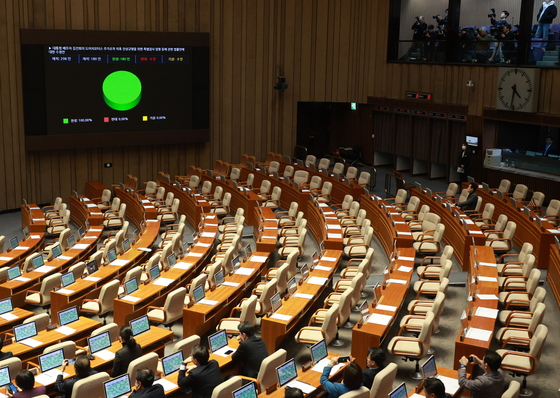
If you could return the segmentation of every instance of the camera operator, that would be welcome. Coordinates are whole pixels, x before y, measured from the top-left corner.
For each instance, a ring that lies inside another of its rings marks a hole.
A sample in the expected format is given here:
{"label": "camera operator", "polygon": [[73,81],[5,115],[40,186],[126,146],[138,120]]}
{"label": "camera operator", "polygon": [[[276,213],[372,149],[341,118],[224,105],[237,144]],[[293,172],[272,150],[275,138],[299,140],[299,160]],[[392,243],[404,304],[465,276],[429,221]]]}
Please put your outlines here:
{"label": "camera operator", "polygon": [[542,48],[546,50],[548,35],[551,23],[557,15],[557,8],[554,0],[544,0],[544,1],[538,12],[537,17],[538,27],[534,38],[543,38],[543,43]]}
{"label": "camera operator", "polygon": [[[509,11],[503,10],[500,16],[500,20],[495,19],[496,14],[494,9],[492,9],[493,13],[488,15],[491,21],[493,31],[496,39],[500,41],[500,37],[503,32],[503,25],[509,25],[507,21],[507,17],[509,16]],[[488,62],[494,62],[494,60],[499,61],[502,57],[502,50],[499,41],[494,48],[494,52]]]}
{"label": "camera operator", "polygon": [[479,30],[475,31],[475,36],[477,41],[476,48],[476,54],[474,62],[481,63],[486,63],[488,58],[489,53],[492,39],[491,35],[488,32],[487,28],[483,26]]}
{"label": "camera operator", "polygon": [[515,36],[514,32],[510,29],[512,29],[511,25],[507,24],[503,26],[503,30],[499,38],[499,40],[503,42],[502,47],[503,55],[506,63],[510,63],[514,61],[516,57]]}
{"label": "camera operator", "polygon": [[425,33],[424,56],[424,61],[433,62],[435,61],[436,40],[438,40],[438,35],[434,29],[434,25],[430,24],[427,31]]}
{"label": "camera operator", "polygon": [[409,60],[412,53],[416,51],[420,51],[420,59],[424,58],[423,57],[423,42],[425,38],[425,32],[427,28],[427,25],[424,21],[424,16],[416,16],[416,22],[412,25],[411,29],[414,30],[413,38],[413,42],[407,52],[400,60],[404,61]]}
{"label": "camera operator", "polygon": [[448,9],[446,9],[445,12],[445,16],[443,17],[442,18],[439,14],[432,17],[436,20],[438,26],[440,26],[442,30],[445,28],[448,22]]}
{"label": "camera operator", "polygon": [[475,40],[474,28],[470,27],[465,27],[461,29],[459,38],[460,44],[460,58],[462,62],[471,62],[473,53],[474,46],[476,45]]}

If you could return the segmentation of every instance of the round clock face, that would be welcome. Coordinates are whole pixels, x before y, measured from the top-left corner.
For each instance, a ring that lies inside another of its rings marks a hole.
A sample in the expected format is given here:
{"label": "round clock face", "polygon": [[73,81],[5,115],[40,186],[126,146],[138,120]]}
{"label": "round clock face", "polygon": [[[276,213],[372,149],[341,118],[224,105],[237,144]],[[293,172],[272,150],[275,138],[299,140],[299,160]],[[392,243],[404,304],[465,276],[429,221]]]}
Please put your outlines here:
{"label": "round clock face", "polygon": [[499,77],[498,84],[498,99],[503,108],[513,111],[518,111],[522,110],[532,103],[533,95],[533,89],[534,91],[533,81],[531,77],[525,70],[516,68],[509,69]]}

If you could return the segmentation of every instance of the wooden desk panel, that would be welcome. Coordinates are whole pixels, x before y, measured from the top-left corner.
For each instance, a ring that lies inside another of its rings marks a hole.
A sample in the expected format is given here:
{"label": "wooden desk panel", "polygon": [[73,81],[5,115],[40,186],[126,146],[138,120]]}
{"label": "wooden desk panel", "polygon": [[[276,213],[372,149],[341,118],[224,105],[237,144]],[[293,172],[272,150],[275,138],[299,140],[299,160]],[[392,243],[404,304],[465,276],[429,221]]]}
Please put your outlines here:
{"label": "wooden desk panel", "polygon": [[331,271],[324,271],[315,269],[309,273],[309,277],[316,276],[328,279],[324,285],[318,285],[307,283],[307,281],[301,285],[298,285],[297,292],[312,295],[313,299],[310,300],[293,296],[287,299],[283,298],[282,306],[277,313],[292,316],[290,320],[286,321],[266,316],[262,317],[261,326],[261,335],[267,346],[270,352],[275,351],[286,337],[299,325],[302,318],[309,310],[317,308],[321,303],[317,302],[318,298],[322,295],[326,288],[331,285],[334,274],[339,264],[342,255],[342,251],[331,250],[327,249],[324,255],[324,257],[337,259],[333,261],[320,260],[318,264],[327,267],[331,267]]}
{"label": "wooden desk panel", "polygon": [[[507,215],[509,221],[514,221],[517,226],[513,242],[520,249],[524,242],[528,242],[532,244],[534,248],[533,254],[535,255],[535,266],[541,269],[548,269],[549,259],[550,254],[549,247],[554,241],[554,234],[547,231],[549,229],[557,229],[546,221],[542,221],[543,231],[538,228],[535,221],[530,221],[523,211],[518,211],[522,207],[518,205],[516,209],[511,205],[508,197],[505,202],[499,199],[496,194],[491,194],[486,192],[482,189],[478,189],[477,194],[483,198],[482,209],[486,203],[490,203],[494,204],[495,208],[493,219],[495,223],[501,214]],[[534,220],[536,216],[535,212],[530,212]]]}
{"label": "wooden desk panel", "polygon": [[[411,196],[417,196],[420,200],[420,207],[423,205],[428,205],[431,212],[440,216],[442,222],[445,226],[445,232],[442,240],[447,244],[451,245],[454,249],[454,254],[458,261],[464,271],[468,270],[470,258],[469,257],[470,249],[473,244],[473,237],[476,245],[484,246],[487,238],[476,224],[468,224],[469,233],[468,236],[465,229],[449,211],[447,208],[443,207],[437,202],[435,194],[430,199],[427,194],[419,191],[415,188],[411,188]],[[468,218],[461,210],[457,208],[463,218]],[[441,201],[445,204],[445,200]],[[452,210],[455,210],[455,205]]]}
{"label": "wooden desk panel", "polygon": [[7,320],[0,316],[0,338],[4,339],[3,338],[6,332],[11,332],[12,328],[16,325],[21,323],[26,319],[36,314],[32,312],[21,308],[14,307],[13,311],[7,313],[15,316],[18,318],[11,320]]}
{"label": "wooden desk panel", "polygon": [[90,182],[86,182],[86,187],[85,185],[86,192],[86,196],[90,198],[98,198],[102,197],[104,189],[109,189],[109,188],[105,186],[105,185],[98,181],[88,181]]}
{"label": "wooden desk panel", "polygon": [[555,244],[549,246],[550,254],[550,259],[548,271],[547,276],[547,281],[556,300],[558,306],[560,307],[560,254]]}
{"label": "wooden desk panel", "polygon": [[104,219],[103,214],[100,208],[88,198],[84,196],[79,196],[80,200],[74,196],[71,196],[69,202],[70,202],[71,220],[77,225],[85,228],[86,224],[85,220],[88,220],[91,226],[98,226],[103,225],[103,221]]}
{"label": "wooden desk panel", "polygon": [[179,209],[179,214],[184,214],[188,223],[196,229],[197,229],[201,219],[201,214],[210,212],[210,206],[208,202],[198,203],[186,192],[178,189],[175,185],[168,184],[168,183],[162,180],[161,186],[165,188],[166,192],[172,192],[176,198],[180,200]]}
{"label": "wooden desk panel", "polygon": [[[366,365],[366,358],[369,347],[379,347],[388,333],[397,317],[406,297],[414,268],[415,249],[411,248],[401,248],[399,251],[399,256],[395,261],[395,265],[391,267],[392,272],[386,275],[386,279],[395,279],[406,280],[406,284],[392,283],[387,284],[386,288],[382,292],[382,297],[378,298],[378,304],[393,306],[397,309],[393,312],[375,308],[369,307],[370,317],[379,314],[391,316],[393,318],[388,325],[382,325],[371,323],[366,323],[360,326],[357,323],[352,330],[352,345],[351,350],[352,356],[356,358],[356,362],[364,369]],[[402,266],[411,268],[409,271],[397,270]]]}
{"label": "wooden desk panel", "polygon": [[147,200],[143,195],[139,194],[138,195],[140,199],[143,203],[139,203],[134,196],[126,192],[121,187],[115,187],[115,193],[121,200],[121,204],[127,204],[126,213],[126,218],[134,223],[134,224],[140,231],[141,227],[140,224],[144,219],[144,215],[147,220],[153,220],[157,219],[157,211],[154,206],[149,203],[143,202]]}
{"label": "wooden desk panel", "polygon": [[29,228],[30,233],[45,233],[46,229],[46,221],[45,216],[41,209],[35,204],[30,204],[29,208],[23,204],[21,205],[22,225],[22,231],[25,227]]}
{"label": "wooden desk panel", "polygon": [[254,215],[256,222],[253,229],[256,238],[257,250],[259,252],[270,253],[275,252],[278,239],[278,222],[272,209],[263,206],[261,209],[264,219],[264,223],[261,219],[261,215],[257,207],[254,210],[255,214]]}
{"label": "wooden desk panel", "polygon": [[[479,340],[465,337],[461,342],[462,330],[460,330],[455,343],[454,369],[458,369],[460,365],[458,361],[463,356],[476,355],[481,359],[484,355],[484,351],[490,347],[492,341],[493,333],[488,341]],[[499,292],[498,281],[497,283],[498,273],[496,267],[478,266],[476,272],[477,276],[483,276],[496,278],[496,282],[480,281],[476,284],[474,294],[493,294],[498,296]],[[467,324],[470,327],[492,331],[494,331],[495,319],[488,318],[474,315],[476,311],[474,309],[472,317]],[[496,263],[493,249],[485,246],[476,246],[477,253],[476,256],[479,262]],[[482,300],[476,297],[473,303],[475,307],[481,307],[494,309],[498,309],[498,300]],[[469,282],[475,273],[474,266],[474,252],[475,248],[471,248],[469,276]]]}
{"label": "wooden desk panel", "polygon": [[[4,252],[0,254],[0,267],[12,267],[20,264],[30,255],[38,251],[41,247],[43,243],[45,235],[44,233],[33,233],[29,239],[19,242],[19,246],[14,250]],[[7,245],[9,245],[9,237],[8,239]],[[24,247],[26,249],[19,250]]]}
{"label": "wooden desk panel", "polygon": [[[242,263],[241,267],[254,269],[251,275],[244,275],[238,274],[228,275],[224,278],[228,282],[239,283],[237,287],[223,285],[212,291],[208,291],[204,294],[206,299],[216,301],[216,305],[209,305],[197,303],[191,307],[184,307],[183,312],[183,336],[190,336],[196,334],[200,336],[204,335],[209,331],[215,329],[221,319],[228,316],[231,311],[241,300],[245,296],[261,281],[262,272],[268,261],[268,257],[269,253],[263,252],[254,252],[248,262]],[[266,261],[251,261],[256,257],[262,257],[266,257]]]}

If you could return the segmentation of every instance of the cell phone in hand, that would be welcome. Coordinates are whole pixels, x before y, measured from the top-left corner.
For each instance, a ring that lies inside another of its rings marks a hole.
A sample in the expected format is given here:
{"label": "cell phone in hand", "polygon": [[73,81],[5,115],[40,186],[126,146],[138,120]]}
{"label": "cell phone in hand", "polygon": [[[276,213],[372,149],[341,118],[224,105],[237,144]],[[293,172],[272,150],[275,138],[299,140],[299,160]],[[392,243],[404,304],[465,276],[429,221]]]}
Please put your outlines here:
{"label": "cell phone in hand", "polygon": [[473,356],[469,356],[471,357],[468,357],[468,361],[471,363],[475,362],[475,358]]}
{"label": "cell phone in hand", "polygon": [[348,356],[343,356],[338,358],[338,363],[345,363],[350,361],[350,357]]}
{"label": "cell phone in hand", "polygon": [[68,365],[74,365],[76,360],[77,359],[73,358],[68,360]]}
{"label": "cell phone in hand", "polygon": [[6,386],[7,391],[12,395],[18,391],[17,388],[13,382],[10,382],[9,385]]}

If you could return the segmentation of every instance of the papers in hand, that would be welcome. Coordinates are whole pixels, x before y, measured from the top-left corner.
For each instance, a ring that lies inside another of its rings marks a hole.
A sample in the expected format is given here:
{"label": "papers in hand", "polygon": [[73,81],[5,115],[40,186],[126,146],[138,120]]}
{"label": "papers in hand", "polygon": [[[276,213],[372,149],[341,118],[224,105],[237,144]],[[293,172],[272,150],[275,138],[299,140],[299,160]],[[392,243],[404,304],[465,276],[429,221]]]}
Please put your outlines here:
{"label": "papers in hand", "polygon": [[380,314],[378,313],[372,313],[367,322],[368,323],[383,325],[385,326],[389,324],[392,319],[392,316]]}
{"label": "papers in hand", "polygon": [[475,328],[469,328],[466,334],[466,338],[477,339],[475,340],[487,341],[491,338],[492,332],[493,331]]}
{"label": "papers in hand", "polygon": [[[330,360],[329,358],[325,358],[320,361],[314,366],[313,366],[312,370],[317,372],[322,373],[324,368],[329,364]],[[329,375],[331,376],[335,374],[340,369],[345,365],[343,364],[336,364],[336,365],[332,367]]]}
{"label": "papers in hand", "polygon": [[58,328],[57,327],[56,331],[67,336],[71,335],[75,333],[76,333],[76,329],[71,328],[66,326],[62,326]]}
{"label": "papers in hand", "polygon": [[105,349],[95,353],[95,356],[101,358],[99,359],[107,360],[111,360],[115,358],[115,353],[112,352],[106,349]]}

